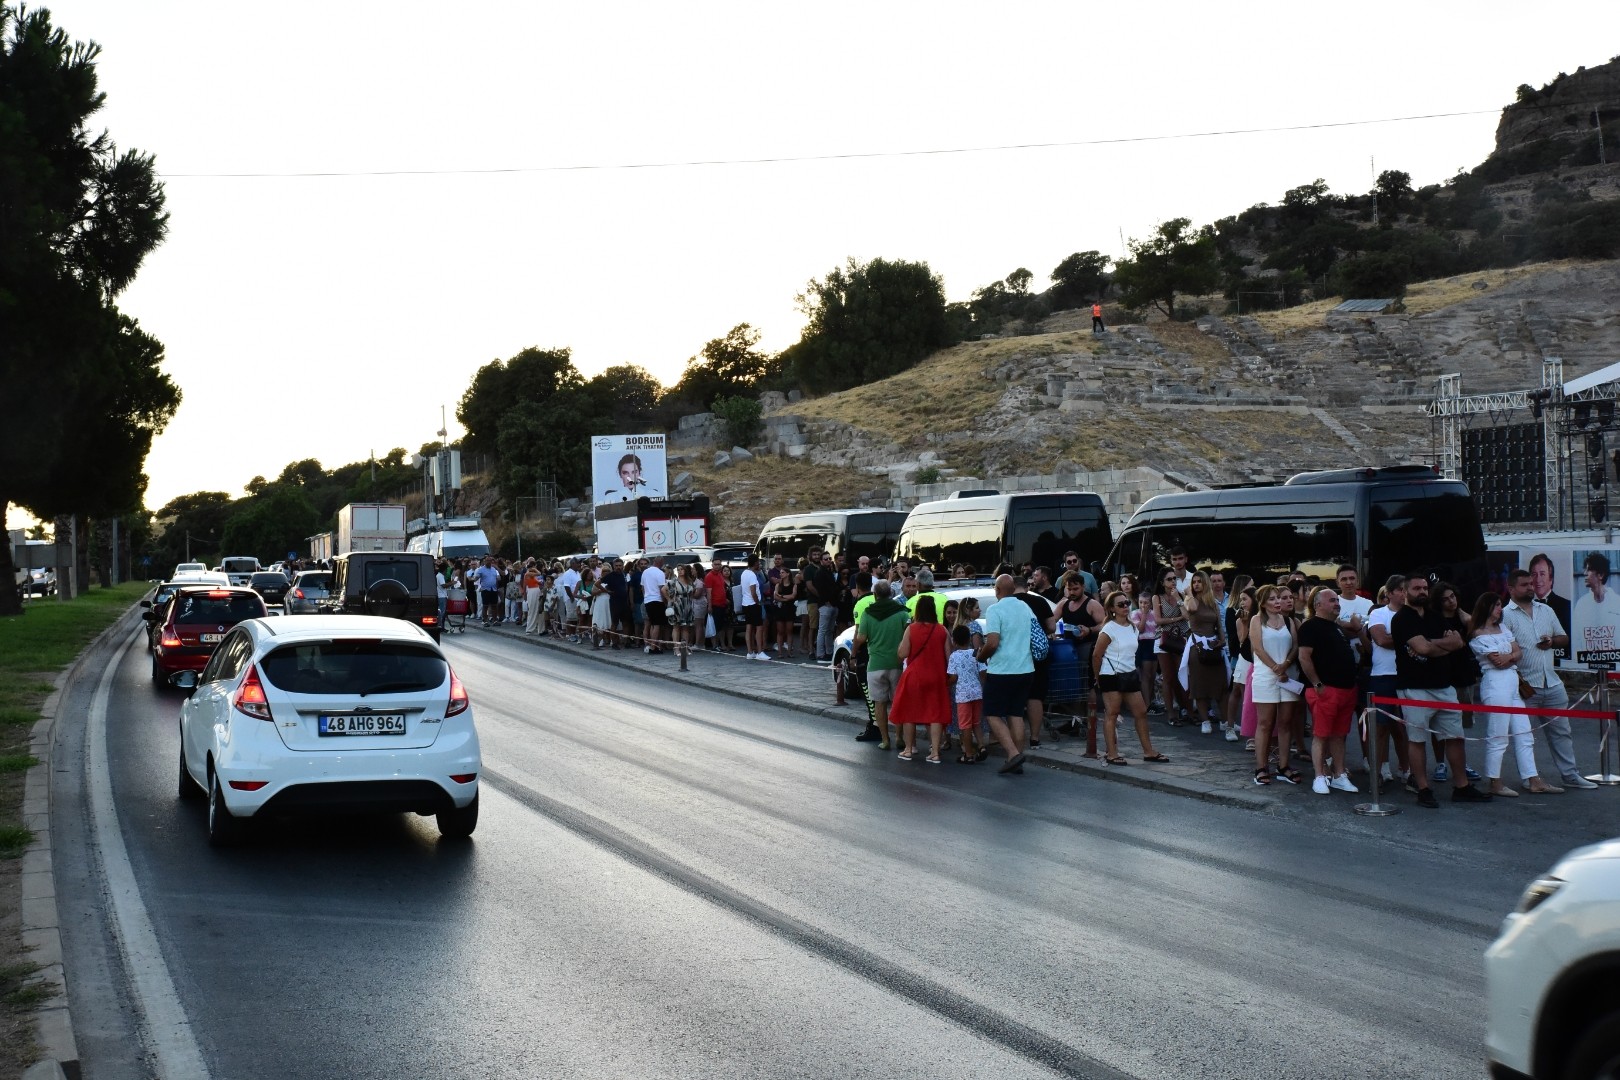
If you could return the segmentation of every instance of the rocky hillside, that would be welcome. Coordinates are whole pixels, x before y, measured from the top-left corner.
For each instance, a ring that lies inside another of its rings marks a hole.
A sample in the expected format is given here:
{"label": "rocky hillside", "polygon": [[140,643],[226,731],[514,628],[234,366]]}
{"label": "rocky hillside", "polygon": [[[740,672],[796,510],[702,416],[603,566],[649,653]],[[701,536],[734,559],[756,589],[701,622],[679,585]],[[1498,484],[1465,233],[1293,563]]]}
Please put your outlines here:
{"label": "rocky hillside", "polygon": [[[822,398],[776,407],[768,417],[766,452],[893,482],[915,479],[919,472],[985,479],[1031,473],[1148,466],[1211,485],[1277,478],[1297,471],[1351,464],[1434,460],[1434,432],[1422,408],[1432,400],[1438,375],[1459,372],[1463,394],[1540,386],[1543,357],[1562,356],[1566,380],[1620,360],[1620,262],[1551,264],[1467,275],[1413,286],[1405,313],[1353,317],[1330,314],[1327,303],[1250,317],[1203,316],[1194,324],[1163,322],[1118,326],[1102,337],[1070,329],[958,345],[897,377]],[[1074,316],[1055,316],[1046,325],[1064,326]]]}

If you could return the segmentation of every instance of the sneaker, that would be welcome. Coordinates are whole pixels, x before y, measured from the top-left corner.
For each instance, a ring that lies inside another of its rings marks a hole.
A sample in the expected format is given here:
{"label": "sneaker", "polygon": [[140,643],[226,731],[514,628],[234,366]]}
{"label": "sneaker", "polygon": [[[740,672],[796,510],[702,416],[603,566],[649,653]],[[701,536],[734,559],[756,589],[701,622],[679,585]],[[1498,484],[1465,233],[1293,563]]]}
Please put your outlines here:
{"label": "sneaker", "polygon": [[1228,742],[1237,742],[1239,738],[1238,730],[1234,725],[1228,724],[1224,726],[1224,739]]}
{"label": "sneaker", "polygon": [[1420,795],[1428,789],[1420,789],[1410,774],[1404,774],[1402,779],[1406,790],[1409,792]]}
{"label": "sneaker", "polygon": [[1245,746],[1245,750],[1252,752],[1255,748],[1255,741],[1253,738],[1246,740]]}
{"label": "sneaker", "polygon": [[1426,808],[1438,808],[1439,804],[1431,788],[1423,788],[1417,792],[1416,804]]}
{"label": "sneaker", "polygon": [[1600,786],[1582,776],[1577,775],[1563,778],[1563,784],[1567,787],[1575,789],[1595,789]]}
{"label": "sneaker", "polygon": [[771,657],[767,653],[761,652],[755,658],[762,661],[770,661]]}
{"label": "sneaker", "polygon": [[1465,766],[1465,774],[1469,781],[1478,781],[1482,779],[1482,775],[1472,768]]}
{"label": "sneaker", "polygon": [[1395,782],[1395,777],[1387,760],[1381,765],[1380,774],[1381,781],[1386,784],[1391,784]]}
{"label": "sneaker", "polygon": [[1213,733],[1213,724],[1207,719],[1202,722],[1200,729],[1201,734],[1209,735]]}
{"label": "sneaker", "polygon": [[1343,792],[1356,793],[1359,789],[1350,780],[1346,774],[1341,773],[1331,778],[1329,785],[1331,789]]}
{"label": "sneaker", "polygon": [[1331,790],[1327,776],[1319,775],[1313,779],[1312,789],[1315,794],[1327,796]]}
{"label": "sneaker", "polygon": [[1436,765],[1432,773],[1432,778],[1435,782],[1444,783],[1450,780],[1449,768],[1446,763],[1441,763]]}
{"label": "sneaker", "polygon": [[1493,796],[1489,793],[1481,790],[1471,785],[1454,788],[1451,797],[1452,802],[1473,802],[1480,803],[1492,801]]}

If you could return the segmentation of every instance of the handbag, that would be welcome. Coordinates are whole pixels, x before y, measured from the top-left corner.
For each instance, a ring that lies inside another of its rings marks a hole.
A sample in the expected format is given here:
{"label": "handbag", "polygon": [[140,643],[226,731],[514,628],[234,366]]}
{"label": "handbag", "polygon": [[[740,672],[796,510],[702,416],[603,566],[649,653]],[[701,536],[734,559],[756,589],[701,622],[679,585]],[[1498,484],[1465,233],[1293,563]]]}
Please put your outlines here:
{"label": "handbag", "polygon": [[1200,643],[1197,648],[1195,659],[1200,663],[1207,666],[1224,665],[1224,653],[1218,648],[1204,645]]}
{"label": "handbag", "polygon": [[1534,687],[1521,676],[1518,680],[1517,690],[1520,697],[1527,700],[1533,697],[1536,691]]}
{"label": "handbag", "polygon": [[1177,623],[1162,628],[1160,632],[1160,640],[1164,653],[1179,658],[1187,645],[1188,637],[1188,631],[1185,624]]}

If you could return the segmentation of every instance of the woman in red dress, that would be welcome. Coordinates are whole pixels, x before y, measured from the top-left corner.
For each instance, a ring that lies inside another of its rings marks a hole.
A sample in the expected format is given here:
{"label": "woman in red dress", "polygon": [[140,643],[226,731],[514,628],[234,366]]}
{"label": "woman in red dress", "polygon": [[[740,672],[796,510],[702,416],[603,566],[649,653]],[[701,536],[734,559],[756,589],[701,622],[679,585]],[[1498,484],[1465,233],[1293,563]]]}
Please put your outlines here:
{"label": "woman in red dress", "polygon": [[918,596],[914,623],[907,628],[897,650],[898,657],[906,662],[890,711],[890,722],[901,725],[904,748],[898,755],[901,760],[914,760],[917,726],[928,725],[932,753],[925,760],[939,765],[943,732],[951,717],[951,700],[946,669],[951,637],[940,623],[932,597]]}

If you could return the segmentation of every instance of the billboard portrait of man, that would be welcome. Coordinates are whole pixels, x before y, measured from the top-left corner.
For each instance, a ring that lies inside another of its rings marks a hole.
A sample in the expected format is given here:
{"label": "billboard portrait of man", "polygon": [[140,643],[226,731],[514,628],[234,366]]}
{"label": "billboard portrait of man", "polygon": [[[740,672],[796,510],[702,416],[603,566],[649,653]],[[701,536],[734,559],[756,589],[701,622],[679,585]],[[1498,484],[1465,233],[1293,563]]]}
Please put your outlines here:
{"label": "billboard portrait of man", "polygon": [[658,435],[597,436],[592,438],[593,503],[597,505],[634,501],[643,496],[660,500],[667,495],[665,437]]}
{"label": "billboard portrait of man", "polygon": [[1583,569],[1585,586],[1575,599],[1572,612],[1571,645],[1576,663],[1609,662],[1620,661],[1620,595],[1611,582],[1614,561],[1620,552],[1593,550],[1574,554]]}
{"label": "billboard portrait of man", "polygon": [[1566,631],[1570,628],[1570,600],[1555,593],[1555,570],[1552,560],[1546,552],[1538,552],[1531,557],[1527,568],[1530,572],[1535,598],[1551,607]]}

